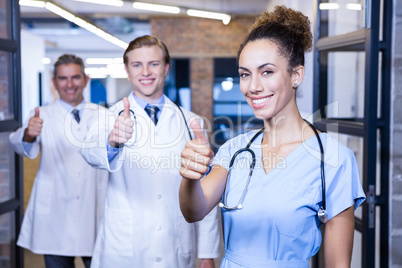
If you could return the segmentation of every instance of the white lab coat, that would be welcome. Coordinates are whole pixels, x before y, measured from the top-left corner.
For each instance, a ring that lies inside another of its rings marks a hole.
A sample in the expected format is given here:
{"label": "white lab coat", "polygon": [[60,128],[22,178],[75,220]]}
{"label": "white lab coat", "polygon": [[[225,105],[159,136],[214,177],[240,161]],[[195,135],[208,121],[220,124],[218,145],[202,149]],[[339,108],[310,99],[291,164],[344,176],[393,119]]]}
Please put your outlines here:
{"label": "white lab coat", "polygon": [[[219,258],[219,236],[217,212],[216,208],[201,222],[191,224],[186,222],[179,208],[179,186],[182,178],[179,173],[180,163],[180,154],[189,138],[188,132],[179,109],[165,95],[165,104],[156,128],[144,110],[138,105],[130,93],[129,100],[131,110],[135,112],[136,117],[133,137],[109,164],[107,156],[106,143],[118,113],[123,110],[122,100],[110,108],[108,113],[99,119],[99,129],[95,126],[89,133],[86,140],[88,145],[95,142],[100,146],[88,146],[82,150],[83,156],[90,164],[110,171],[108,188],[104,215],[98,235],[92,261],[92,268],[129,267],[164,267],[169,268],[194,267],[195,257],[202,258]],[[195,114],[183,109],[187,122]]]}
{"label": "white lab coat", "polygon": [[17,244],[38,254],[47,254],[69,256],[91,256],[96,238],[96,225],[100,218],[103,208],[106,191],[108,173],[91,167],[81,156],[80,152],[84,138],[91,125],[98,116],[98,105],[88,103],[81,106],[80,112],[81,120],[79,124],[74,120],[72,114],[58,101],[51,104],[41,107],[39,116],[43,119],[43,127],[40,135],[33,144],[29,151],[25,151],[22,140],[27,123],[15,132],[11,133],[9,139],[14,149],[18,154],[31,158],[36,158],[40,150],[40,165],[36,176],[28,205],[23,221]]}

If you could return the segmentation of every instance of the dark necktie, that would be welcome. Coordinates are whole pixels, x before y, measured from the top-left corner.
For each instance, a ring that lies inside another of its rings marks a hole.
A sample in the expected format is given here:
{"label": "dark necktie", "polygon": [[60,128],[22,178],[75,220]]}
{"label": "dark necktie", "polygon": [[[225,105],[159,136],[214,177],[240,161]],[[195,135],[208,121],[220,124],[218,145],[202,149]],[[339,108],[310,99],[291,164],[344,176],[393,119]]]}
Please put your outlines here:
{"label": "dark necktie", "polygon": [[157,106],[149,105],[145,107],[145,110],[155,125],[156,125],[158,120],[156,115],[159,110],[159,108]]}
{"label": "dark necktie", "polygon": [[72,112],[73,115],[75,120],[76,120],[78,124],[80,121],[79,111],[76,109],[75,108]]}

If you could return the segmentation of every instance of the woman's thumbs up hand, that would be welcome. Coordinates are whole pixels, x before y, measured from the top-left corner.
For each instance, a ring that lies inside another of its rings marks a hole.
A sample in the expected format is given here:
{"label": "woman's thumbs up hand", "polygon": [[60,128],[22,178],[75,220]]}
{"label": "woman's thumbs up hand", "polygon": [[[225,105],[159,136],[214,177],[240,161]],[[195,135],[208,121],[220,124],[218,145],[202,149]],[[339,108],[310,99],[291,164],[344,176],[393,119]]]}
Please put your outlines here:
{"label": "woman's thumbs up hand", "polygon": [[195,139],[188,142],[185,147],[181,154],[181,165],[180,172],[181,176],[187,179],[191,179],[198,180],[204,177],[205,173],[209,170],[209,165],[214,154],[208,144],[208,137],[204,133],[198,121],[194,120],[189,124],[195,135]]}

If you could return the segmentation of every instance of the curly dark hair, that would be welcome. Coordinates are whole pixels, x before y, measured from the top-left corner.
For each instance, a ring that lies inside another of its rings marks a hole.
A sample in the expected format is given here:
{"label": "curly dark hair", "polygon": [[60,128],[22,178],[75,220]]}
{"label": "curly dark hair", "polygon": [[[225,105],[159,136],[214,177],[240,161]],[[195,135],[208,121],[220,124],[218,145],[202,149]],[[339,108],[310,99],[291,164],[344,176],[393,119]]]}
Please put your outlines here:
{"label": "curly dark hair", "polygon": [[289,74],[298,65],[304,65],[304,54],[312,49],[312,34],[310,28],[310,21],[307,16],[306,16],[300,12],[284,6],[276,6],[273,12],[264,12],[256,19],[255,23],[251,26],[249,34],[240,46],[237,56],[237,60],[245,46],[250,42],[263,39],[269,40],[278,45],[280,55],[288,59]]}

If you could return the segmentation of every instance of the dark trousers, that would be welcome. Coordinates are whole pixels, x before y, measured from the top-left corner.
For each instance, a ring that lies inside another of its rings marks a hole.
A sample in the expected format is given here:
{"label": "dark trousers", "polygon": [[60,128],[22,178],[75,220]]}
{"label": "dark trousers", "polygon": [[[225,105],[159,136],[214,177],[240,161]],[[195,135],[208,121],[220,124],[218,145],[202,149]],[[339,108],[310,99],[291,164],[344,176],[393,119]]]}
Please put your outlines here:
{"label": "dark trousers", "polygon": [[[46,268],[75,268],[75,266],[74,261],[75,257],[64,256],[52,255],[44,255],[45,262]],[[91,257],[81,257],[86,268],[90,268],[91,261]]]}

